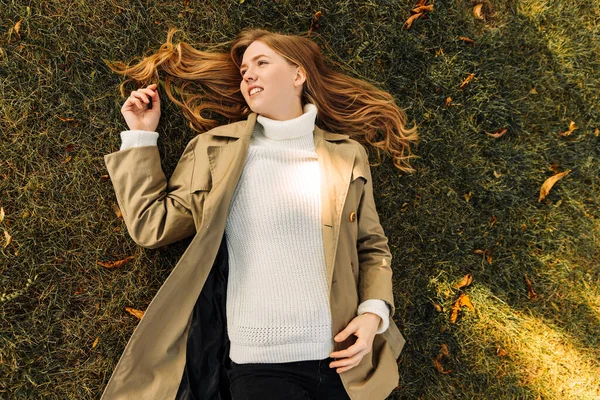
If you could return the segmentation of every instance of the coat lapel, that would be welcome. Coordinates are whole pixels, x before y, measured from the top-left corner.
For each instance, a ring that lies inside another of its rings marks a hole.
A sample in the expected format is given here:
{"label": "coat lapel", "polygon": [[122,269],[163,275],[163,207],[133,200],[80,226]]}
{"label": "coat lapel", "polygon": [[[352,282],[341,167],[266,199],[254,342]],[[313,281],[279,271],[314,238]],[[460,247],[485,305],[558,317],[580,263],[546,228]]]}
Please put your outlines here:
{"label": "coat lapel", "polygon": [[[352,147],[339,145],[332,142],[350,138],[344,134],[337,134],[324,131],[315,124],[313,137],[319,164],[321,180],[320,186],[321,192],[322,226],[329,292],[330,292],[341,223],[341,215],[350,183],[352,170],[356,154],[356,150]],[[257,119],[257,113],[250,113],[246,124],[236,125],[235,129],[216,130],[213,135],[233,138],[223,145],[208,146],[207,150],[213,189],[223,182],[227,183],[229,196],[224,197],[230,199],[238,182],[247,156],[251,135]]]}
{"label": "coat lapel", "polygon": [[337,245],[340,231],[342,212],[350,183],[355,156],[355,149],[329,142],[328,140],[340,140],[348,137],[348,135],[336,135],[325,132],[315,125],[314,137],[317,156],[321,173],[322,230],[323,234],[325,255],[327,267],[328,293],[330,293],[333,275],[333,267],[335,263]]}

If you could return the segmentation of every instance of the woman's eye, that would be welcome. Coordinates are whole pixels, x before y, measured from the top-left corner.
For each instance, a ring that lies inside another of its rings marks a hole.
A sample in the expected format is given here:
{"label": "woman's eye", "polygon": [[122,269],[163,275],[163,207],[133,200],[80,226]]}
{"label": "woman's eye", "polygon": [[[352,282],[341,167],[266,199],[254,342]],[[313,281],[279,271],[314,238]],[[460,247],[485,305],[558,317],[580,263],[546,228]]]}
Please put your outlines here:
{"label": "woman's eye", "polygon": [[267,62],[262,60],[258,62],[259,66],[261,63],[265,63]]}

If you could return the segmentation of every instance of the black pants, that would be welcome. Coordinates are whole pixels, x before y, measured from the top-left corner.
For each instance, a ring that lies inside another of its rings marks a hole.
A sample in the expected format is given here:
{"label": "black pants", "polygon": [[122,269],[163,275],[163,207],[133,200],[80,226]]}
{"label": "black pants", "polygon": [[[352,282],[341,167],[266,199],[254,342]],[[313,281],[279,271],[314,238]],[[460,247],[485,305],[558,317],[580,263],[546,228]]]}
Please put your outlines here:
{"label": "black pants", "polygon": [[336,368],[330,368],[329,364],[334,361],[331,357],[326,359],[283,363],[257,363],[237,364],[231,361],[231,369],[227,372],[230,382],[230,389],[233,400],[306,400],[310,399],[321,400],[328,400],[349,399]]}

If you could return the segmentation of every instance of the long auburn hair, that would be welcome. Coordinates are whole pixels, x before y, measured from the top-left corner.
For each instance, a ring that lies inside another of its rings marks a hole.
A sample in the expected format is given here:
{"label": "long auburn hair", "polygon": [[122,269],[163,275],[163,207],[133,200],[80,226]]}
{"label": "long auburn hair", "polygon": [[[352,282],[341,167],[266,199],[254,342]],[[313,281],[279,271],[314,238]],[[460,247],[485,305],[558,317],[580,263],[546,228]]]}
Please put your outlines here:
{"label": "long auburn hair", "polygon": [[[392,156],[394,164],[400,171],[410,173],[416,171],[409,164],[409,159],[418,157],[411,153],[410,144],[418,141],[416,125],[409,129],[405,127],[406,116],[402,109],[397,106],[392,95],[361,79],[355,78],[329,67],[326,61],[342,70],[343,66],[323,56],[318,45],[313,40],[301,35],[288,35],[260,29],[243,29],[233,41],[206,45],[211,51],[201,51],[184,42],[173,44],[172,37],[179,29],[171,28],[168,32],[167,40],[155,53],[145,57],[135,65],[127,65],[118,61],[111,63],[104,60],[112,71],[130,78],[120,84],[121,96],[126,97],[124,87],[129,81],[135,81],[140,88],[159,81],[158,70],[162,70],[166,75],[163,82],[166,93],[171,100],[180,107],[193,130],[201,133],[220,125],[219,121],[202,115],[203,111],[220,114],[231,123],[244,119],[252,112],[248,106],[240,90],[241,77],[239,69],[245,49],[256,40],[260,40],[286,59],[290,65],[299,66],[306,71],[306,79],[301,97],[302,107],[308,102],[313,103],[318,111],[315,123],[325,131],[348,134],[352,138],[364,145],[369,144],[377,150],[378,166],[381,162],[380,149]],[[231,45],[230,51],[218,51],[218,47]],[[172,87],[183,98],[179,101],[172,93]]]}

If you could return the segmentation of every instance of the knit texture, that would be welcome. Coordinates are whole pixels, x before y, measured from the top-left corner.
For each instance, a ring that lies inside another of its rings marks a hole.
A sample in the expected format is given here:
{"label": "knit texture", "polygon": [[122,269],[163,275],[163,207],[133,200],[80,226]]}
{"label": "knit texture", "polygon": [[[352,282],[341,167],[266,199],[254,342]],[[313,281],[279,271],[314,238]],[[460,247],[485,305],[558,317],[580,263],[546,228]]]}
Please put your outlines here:
{"label": "knit texture", "polygon": [[320,175],[313,135],[316,107],[308,103],[304,109],[304,114],[297,118],[284,121],[275,121],[259,115],[253,131],[244,168],[231,202],[226,224],[226,233],[229,257],[229,272],[226,309],[229,338],[231,342],[230,357],[235,363],[276,363],[327,358],[333,348],[333,343],[321,222]]}

